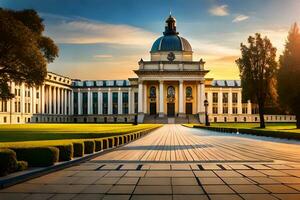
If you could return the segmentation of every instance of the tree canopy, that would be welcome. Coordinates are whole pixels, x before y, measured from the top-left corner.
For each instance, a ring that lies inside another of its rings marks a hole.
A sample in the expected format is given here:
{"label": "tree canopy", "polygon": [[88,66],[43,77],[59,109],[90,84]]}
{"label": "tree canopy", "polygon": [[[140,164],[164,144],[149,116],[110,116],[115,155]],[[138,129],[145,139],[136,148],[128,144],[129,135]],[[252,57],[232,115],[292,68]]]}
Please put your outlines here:
{"label": "tree canopy", "polygon": [[260,127],[264,129],[265,125],[264,120],[265,106],[267,99],[276,98],[276,75],[277,71],[276,52],[276,48],[272,46],[271,41],[266,37],[262,38],[260,34],[256,33],[254,37],[249,35],[248,42],[248,46],[241,43],[241,58],[237,59],[236,62],[239,68],[242,87],[242,94],[244,99],[250,99],[252,103],[257,103],[259,108],[260,122]]}
{"label": "tree canopy", "polygon": [[296,115],[297,121],[297,128],[300,128],[300,33],[298,25],[295,23],[291,28],[289,32],[285,46],[285,49],[283,53],[280,57],[280,66],[278,74],[278,88],[279,100],[282,106],[283,106],[290,112]]}
{"label": "tree canopy", "polygon": [[0,8],[0,83],[0,98],[4,99],[8,99],[13,97],[10,91],[9,82],[25,83],[29,86],[37,86],[42,84],[47,74],[47,63],[53,62],[56,57],[58,57],[58,48],[55,44],[52,39],[43,35],[44,27],[43,21],[39,16],[36,11],[30,10],[14,11]]}

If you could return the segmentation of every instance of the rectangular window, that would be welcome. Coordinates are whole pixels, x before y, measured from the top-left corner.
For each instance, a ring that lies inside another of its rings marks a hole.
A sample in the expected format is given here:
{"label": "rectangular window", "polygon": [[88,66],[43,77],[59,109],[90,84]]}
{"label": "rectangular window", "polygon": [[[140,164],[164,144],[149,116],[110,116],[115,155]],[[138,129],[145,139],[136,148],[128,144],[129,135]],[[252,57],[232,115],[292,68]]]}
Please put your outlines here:
{"label": "rectangular window", "polygon": [[238,94],[236,93],[232,93],[232,103],[237,103],[238,101]]}
{"label": "rectangular window", "polygon": [[228,93],[223,93],[223,103],[228,103]]}
{"label": "rectangular window", "polygon": [[2,112],[7,112],[7,101],[4,101],[3,99],[2,104]]}
{"label": "rectangular window", "polygon": [[6,123],[7,123],[7,117],[3,117],[3,122]]}
{"label": "rectangular window", "polygon": [[92,95],[92,103],[93,101],[92,106],[93,110],[93,114],[98,114],[98,93],[97,92],[93,92]]}
{"label": "rectangular window", "polygon": [[14,104],[15,108],[15,112],[18,112],[18,107],[17,102],[14,102],[15,106]]}
{"label": "rectangular window", "polygon": [[243,114],[247,114],[247,107],[243,106],[245,107],[242,107],[242,112]]}
{"label": "rectangular window", "polygon": [[238,111],[237,107],[233,107],[232,109],[232,113],[235,114],[239,113],[236,111]]}
{"label": "rectangular window", "polygon": [[102,95],[102,102],[103,114],[108,114],[108,93],[106,92],[105,91]]}
{"label": "rectangular window", "polygon": [[223,114],[228,114],[228,107],[223,107]]}
{"label": "rectangular window", "polygon": [[118,93],[117,92],[113,92],[112,94],[113,102],[113,114],[118,114]]}
{"label": "rectangular window", "polygon": [[31,111],[31,105],[32,104],[28,103],[28,110],[27,108],[29,114]]}
{"label": "rectangular window", "polygon": [[136,91],[134,94],[134,113],[136,113],[137,115],[138,111],[138,94]]}
{"label": "rectangular window", "polygon": [[74,92],[74,97],[73,101],[74,109],[74,114],[77,115],[78,115],[79,111],[78,113],[78,92]]}
{"label": "rectangular window", "polygon": [[39,92],[36,93],[36,98],[39,99]]}
{"label": "rectangular window", "polygon": [[88,114],[88,94],[89,93],[86,92],[82,93],[82,102],[83,114],[86,115]]}
{"label": "rectangular window", "polygon": [[218,107],[213,107],[213,114],[218,114]]}
{"label": "rectangular window", "polygon": [[213,103],[218,103],[218,93],[213,93]]}
{"label": "rectangular window", "polygon": [[18,112],[21,112],[21,104],[22,103],[18,102]]}
{"label": "rectangular window", "polygon": [[123,105],[122,106],[123,110],[123,114],[128,114],[128,102],[129,104],[128,99],[128,92],[123,92],[122,95],[122,103]]}

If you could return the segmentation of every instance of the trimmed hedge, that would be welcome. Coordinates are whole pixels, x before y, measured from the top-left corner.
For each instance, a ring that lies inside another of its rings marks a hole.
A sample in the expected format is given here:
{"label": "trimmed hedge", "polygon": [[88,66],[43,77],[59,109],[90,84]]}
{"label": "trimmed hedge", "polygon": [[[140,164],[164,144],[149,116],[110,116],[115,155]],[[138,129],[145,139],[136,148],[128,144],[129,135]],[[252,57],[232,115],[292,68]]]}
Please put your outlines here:
{"label": "trimmed hedge", "polygon": [[0,176],[4,176],[17,170],[18,165],[17,163],[16,154],[13,150],[7,149],[0,149]]}
{"label": "trimmed hedge", "polygon": [[73,145],[73,152],[74,150],[73,156],[76,157],[82,157],[84,154],[84,143],[82,142],[74,142]]}
{"label": "trimmed hedge", "polygon": [[73,145],[71,144],[63,144],[65,145],[60,145],[54,146],[59,149],[59,160],[60,162],[65,161],[67,161],[72,160],[74,151],[73,149]]}
{"label": "trimmed hedge", "polygon": [[55,147],[31,147],[26,148],[16,148],[12,149],[16,152],[17,158],[19,160],[23,160],[29,163],[28,164],[28,165],[34,167],[44,167],[53,165],[56,161],[57,163],[59,159],[59,149]]}
{"label": "trimmed hedge", "polygon": [[240,128],[214,127],[209,127],[197,125],[194,125],[194,128],[198,128],[216,131],[221,132],[230,133],[234,133],[247,134],[259,136],[273,137],[277,138],[288,139],[300,140],[300,134],[295,133],[291,132],[276,131],[270,130],[262,130],[254,129]]}
{"label": "trimmed hedge", "polygon": [[17,171],[22,171],[28,168],[28,163],[25,161],[17,161]]}
{"label": "trimmed hedge", "polygon": [[102,140],[95,140],[95,151],[97,152],[102,150]]}
{"label": "trimmed hedge", "polygon": [[95,152],[95,141],[87,140],[88,141],[84,141],[84,154],[90,154]]}

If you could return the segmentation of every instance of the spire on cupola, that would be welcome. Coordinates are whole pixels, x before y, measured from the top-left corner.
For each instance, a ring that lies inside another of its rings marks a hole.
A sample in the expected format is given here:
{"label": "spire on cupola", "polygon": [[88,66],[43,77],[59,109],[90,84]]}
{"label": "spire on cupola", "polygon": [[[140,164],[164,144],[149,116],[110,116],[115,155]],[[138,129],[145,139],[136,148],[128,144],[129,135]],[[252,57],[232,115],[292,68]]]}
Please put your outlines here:
{"label": "spire on cupola", "polygon": [[176,19],[171,15],[171,11],[170,14],[166,21],[165,28],[165,32],[162,34],[167,35],[176,35],[180,34],[176,31]]}

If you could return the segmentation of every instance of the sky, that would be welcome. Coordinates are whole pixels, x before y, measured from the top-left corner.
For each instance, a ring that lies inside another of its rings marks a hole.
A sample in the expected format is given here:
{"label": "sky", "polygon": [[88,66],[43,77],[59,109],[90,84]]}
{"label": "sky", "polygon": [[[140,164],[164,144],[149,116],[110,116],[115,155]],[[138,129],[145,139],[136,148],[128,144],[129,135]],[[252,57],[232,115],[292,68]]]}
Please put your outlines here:
{"label": "sky", "polygon": [[125,79],[136,76],[133,71],[138,68],[138,62],[142,57],[144,61],[150,59],[150,50],[153,43],[164,31],[164,21],[168,17],[170,10],[177,21],[177,29],[181,36],[187,39],[193,48],[195,62],[203,58],[206,62],[205,68],[211,71],[206,76],[217,79],[239,79],[239,71],[234,61],[240,56],[240,44],[246,42],[249,35],[253,35],[258,32],[268,37],[276,48],[278,56],[282,53],[289,29],[294,22],[300,23],[300,0],[145,0],[40,0],[0,0],[0,7],[17,10],[26,9],[35,9],[44,20],[45,28],[45,35],[50,36],[60,48],[59,57],[54,62],[48,65],[48,70],[57,73],[76,79],[89,80]]}

